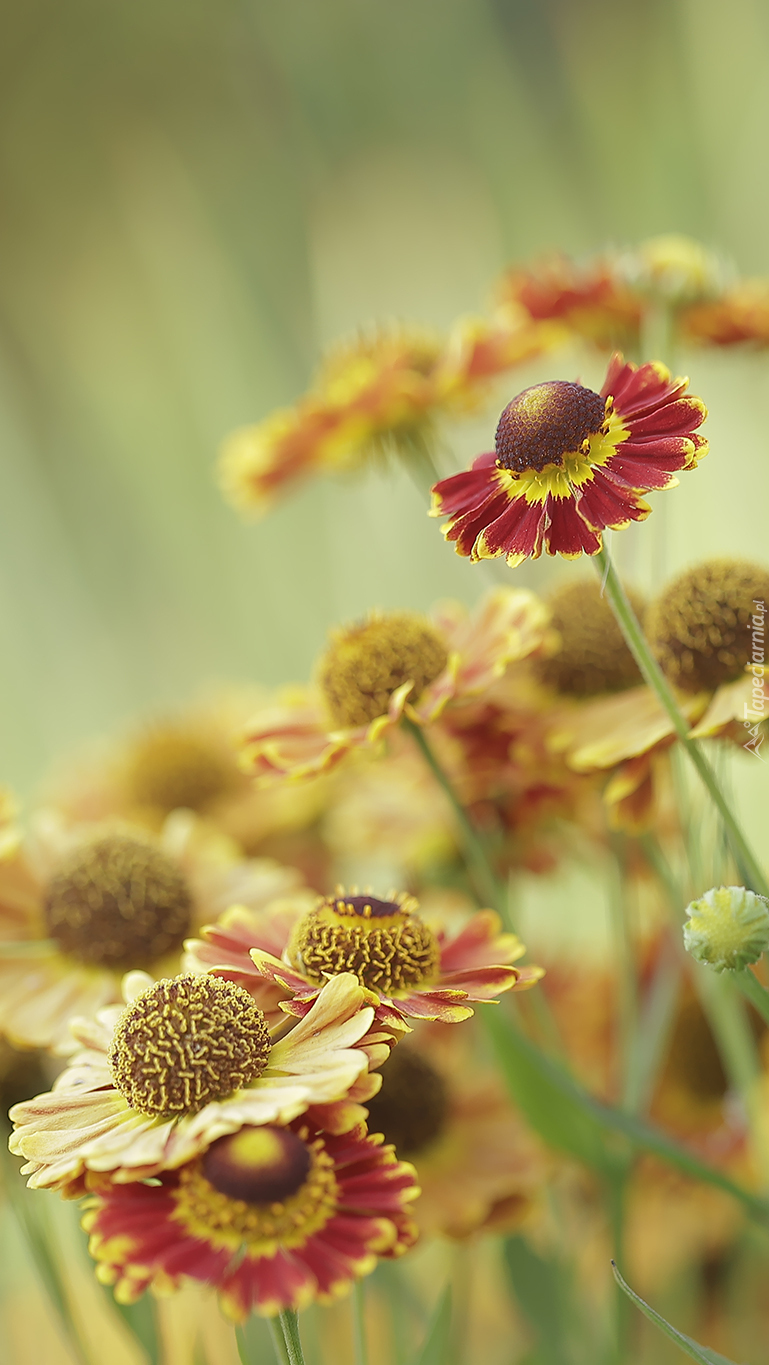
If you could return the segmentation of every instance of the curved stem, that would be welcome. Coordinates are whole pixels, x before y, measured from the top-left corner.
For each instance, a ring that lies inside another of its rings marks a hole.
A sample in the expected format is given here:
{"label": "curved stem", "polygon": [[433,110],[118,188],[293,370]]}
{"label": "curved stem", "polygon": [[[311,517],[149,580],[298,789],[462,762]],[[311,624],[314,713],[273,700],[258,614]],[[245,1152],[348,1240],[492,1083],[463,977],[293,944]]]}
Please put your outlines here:
{"label": "curved stem", "polygon": [[769,992],[761,983],[749,968],[744,970],[732,972],[732,978],[744,996],[754,1007],[765,1023],[769,1024]]}
{"label": "curved stem", "polygon": [[697,742],[690,738],[688,724],[679,708],[673,692],[653,655],[612,563],[608,550],[604,547],[595,557],[597,567],[604,583],[606,594],[622,632],[645,680],[652,689],[669,717],[676,735],[710,795],[722,819],[733,855],[746,885],[758,893],[769,896],[769,883],[744,835],[714,771]]}
{"label": "curved stem", "polygon": [[507,892],[491,864],[480,836],[435,755],[422,727],[404,716],[401,723],[412,736],[426,763],[451,805],[461,834],[468,863],[481,899],[489,903],[499,914],[506,929],[511,929],[510,917]]}

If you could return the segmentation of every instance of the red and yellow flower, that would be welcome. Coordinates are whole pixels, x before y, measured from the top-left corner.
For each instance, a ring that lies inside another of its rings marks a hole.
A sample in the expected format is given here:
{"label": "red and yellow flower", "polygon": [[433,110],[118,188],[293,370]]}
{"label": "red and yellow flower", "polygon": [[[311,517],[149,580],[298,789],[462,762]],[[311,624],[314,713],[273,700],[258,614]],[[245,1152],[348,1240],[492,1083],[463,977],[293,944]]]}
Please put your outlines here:
{"label": "red and yellow flower", "polygon": [[526,266],[513,268],[499,281],[498,294],[502,303],[524,310],[533,322],[560,322],[567,328],[604,349],[633,349],[638,346],[643,309],[642,301],[616,271],[613,257],[605,255],[581,263],[561,254],[553,254]]}
{"label": "red and yellow flower", "polygon": [[686,395],[687,379],[672,379],[668,370],[657,362],[637,367],[615,355],[600,393],[566,381],[548,381],[523,391],[504,410],[498,423],[494,451],[478,456],[471,469],[438,482],[433,489],[433,516],[449,516],[443,531],[458,553],[475,561],[504,555],[512,567],[545,551],[569,558],[597,554],[602,546],[602,532],[645,519],[651,510],[639,494],[676,485],[675,471],[693,468],[707,452],[707,443],[697,430],[707,413],[700,399]]}
{"label": "red and yellow flower", "polygon": [[379,1257],[399,1256],[413,1244],[417,1233],[408,1206],[419,1193],[412,1166],[397,1160],[392,1149],[360,1126],[342,1135],[322,1131],[304,1118],[285,1126],[242,1127],[237,1133],[216,1139],[204,1153],[151,1185],[140,1183],[110,1188],[92,1200],[82,1224],[90,1234],[89,1249],[98,1264],[97,1277],[113,1287],[118,1302],[134,1303],[148,1287],[160,1293],[176,1290],[185,1278],[214,1286],[225,1315],[243,1322],[253,1311],[270,1317],[285,1309],[303,1309],[315,1300],[327,1304],[348,1292],[354,1280],[371,1273]]}
{"label": "red and yellow flower", "polygon": [[526,950],[515,934],[501,932],[499,917],[490,909],[475,913],[458,933],[450,937],[441,926],[432,927],[419,918],[416,898],[402,894],[383,899],[338,888],[336,896],[318,897],[311,908],[286,901],[273,913],[269,907],[255,914],[237,906],[187,944],[186,966],[189,971],[211,971],[245,987],[265,1009],[274,1008],[274,988],[280,989],[286,997],[280,1007],[288,1013],[303,1015],[316,999],[324,981],[340,971],[351,971],[377,999],[376,1016],[380,1023],[407,1032],[411,1019],[459,1022],[473,1015],[471,1004],[495,999],[503,992],[531,988],[544,975],[538,966],[514,967]]}
{"label": "red and yellow flower", "polygon": [[281,1038],[243,987],[219,976],[187,974],[153,983],[144,973],[132,972],[124,980],[125,1007],[107,1007],[92,1021],[80,1020],[71,1027],[82,1048],[58,1079],[53,1090],[13,1107],[11,1150],[27,1159],[23,1171],[32,1187],[77,1190],[86,1171],[106,1173],[117,1183],[143,1180],[187,1163],[205,1151],[216,1138],[248,1126],[283,1124],[312,1109],[331,1131],[347,1131],[364,1118],[359,1105],[379,1088],[379,1078],[368,1074],[369,1065],[381,1065],[394,1039],[372,1029],[372,996],[350,972],[337,975],[298,1008],[303,1017]]}
{"label": "red and yellow flower", "polygon": [[379,613],[334,635],[329,649],[320,661],[318,687],[289,691],[283,704],[257,715],[247,727],[242,758],[245,769],[261,780],[306,779],[333,768],[354,750],[376,748],[386,733],[406,715],[414,724],[433,724],[449,704],[479,695],[497,678],[501,677],[510,663],[546,647],[548,612],[533,593],[502,587],[487,595],[473,615],[458,604],[443,604],[429,619],[410,612]]}
{"label": "red and yellow flower", "polygon": [[321,367],[314,386],[293,407],[274,412],[261,423],[236,430],[225,440],[220,459],[220,482],[225,498],[241,510],[261,514],[290,486],[306,476],[349,470],[393,452],[407,460],[426,451],[437,416],[472,405],[486,390],[490,380],[537,355],[561,338],[561,330],[551,324],[534,323],[519,310],[520,316],[460,320],[446,339],[419,329],[380,329],[333,348]]}

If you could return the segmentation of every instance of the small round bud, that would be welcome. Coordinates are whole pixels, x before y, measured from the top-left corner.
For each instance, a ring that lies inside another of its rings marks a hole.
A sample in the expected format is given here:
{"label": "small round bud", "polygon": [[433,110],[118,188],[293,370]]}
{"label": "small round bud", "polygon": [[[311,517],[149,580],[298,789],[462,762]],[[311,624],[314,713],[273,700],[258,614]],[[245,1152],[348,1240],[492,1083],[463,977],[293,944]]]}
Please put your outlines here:
{"label": "small round bud", "polygon": [[689,917],[683,931],[685,948],[699,961],[708,964],[718,971],[729,970],[741,970],[758,959],[769,947],[769,904],[766,899],[741,886],[711,888],[702,898],[692,902],[687,909]]}

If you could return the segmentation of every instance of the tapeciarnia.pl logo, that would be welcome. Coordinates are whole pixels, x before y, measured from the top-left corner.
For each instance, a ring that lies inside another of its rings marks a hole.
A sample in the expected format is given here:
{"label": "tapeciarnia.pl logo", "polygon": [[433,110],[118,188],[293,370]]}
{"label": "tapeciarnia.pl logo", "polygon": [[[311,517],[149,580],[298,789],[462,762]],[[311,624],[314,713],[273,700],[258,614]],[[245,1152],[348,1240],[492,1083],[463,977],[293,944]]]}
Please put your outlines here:
{"label": "tapeciarnia.pl logo", "polygon": [[765,736],[761,727],[766,715],[766,697],[764,688],[765,638],[765,624],[766,607],[764,600],[754,599],[753,604],[755,610],[751,618],[750,625],[752,643],[751,662],[748,666],[748,671],[752,673],[752,691],[750,703],[745,702],[743,723],[750,736],[743,746],[748,751],[761,758],[760,749]]}

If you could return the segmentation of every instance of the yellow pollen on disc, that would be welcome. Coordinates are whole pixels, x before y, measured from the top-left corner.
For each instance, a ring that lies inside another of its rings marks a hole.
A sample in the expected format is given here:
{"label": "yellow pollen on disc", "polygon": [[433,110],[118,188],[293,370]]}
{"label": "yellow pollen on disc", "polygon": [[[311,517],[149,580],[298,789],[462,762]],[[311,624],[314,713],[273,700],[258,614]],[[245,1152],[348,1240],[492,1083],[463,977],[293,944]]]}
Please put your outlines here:
{"label": "yellow pollen on disc", "polygon": [[340,895],[325,898],[298,922],[289,945],[289,959],[311,980],[320,984],[330,976],[352,971],[363,985],[384,995],[397,995],[434,978],[439,964],[439,946],[434,934],[414,912],[418,903],[405,895],[393,900],[381,900],[368,895]]}
{"label": "yellow pollen on disc", "polygon": [[126,1007],[116,1026],[109,1057],[113,1080],[131,1108],[149,1115],[167,1118],[192,1113],[247,1086],[261,1075],[270,1055],[270,1037],[263,1013],[243,987],[213,976],[188,974],[156,982]]}
{"label": "yellow pollen on disc", "polygon": [[320,682],[334,725],[343,728],[366,725],[387,712],[392,693],[407,681],[414,684],[409,700],[416,701],[426,686],[442,672],[448,661],[447,645],[438,631],[426,618],[412,612],[394,612],[374,616],[363,622],[335,632],[329,648],[320,660],[318,672]]}
{"label": "yellow pollen on disc", "polygon": [[269,1127],[262,1129],[246,1128],[233,1135],[216,1140],[202,1157],[181,1169],[178,1187],[173,1192],[175,1207],[172,1217],[190,1234],[217,1249],[269,1255],[278,1247],[299,1248],[324,1227],[337,1210],[338,1188],[332,1161],[320,1137],[310,1141],[305,1130],[298,1134],[292,1130]]}

